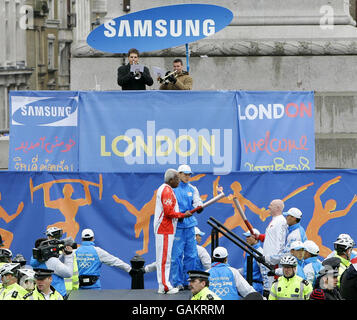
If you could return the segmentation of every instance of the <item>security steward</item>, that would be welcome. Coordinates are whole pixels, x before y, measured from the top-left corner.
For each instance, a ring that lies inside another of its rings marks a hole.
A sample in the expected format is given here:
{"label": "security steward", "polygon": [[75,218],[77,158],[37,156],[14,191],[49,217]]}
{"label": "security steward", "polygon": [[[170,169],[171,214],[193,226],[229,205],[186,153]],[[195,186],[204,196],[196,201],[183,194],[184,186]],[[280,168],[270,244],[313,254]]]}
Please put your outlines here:
{"label": "security steward", "polygon": [[54,271],[49,269],[35,268],[35,275],[36,285],[34,290],[24,295],[24,300],[64,300],[62,295],[51,286],[52,280],[52,275]]}
{"label": "security steward", "polygon": [[24,295],[28,292],[23,287],[18,284],[18,271],[20,268],[20,263],[8,263],[3,265],[0,269],[0,273],[2,282],[2,287],[0,290],[0,300],[23,300]]}
{"label": "security steward", "polygon": [[269,300],[308,300],[309,296],[313,289],[312,285],[306,280],[296,275],[297,263],[296,257],[289,255],[281,257],[280,264],[283,270],[283,275],[273,282],[268,299]]}
{"label": "security steward", "polygon": [[187,272],[189,276],[188,280],[189,284],[189,287],[193,296],[192,296],[191,300],[222,300],[222,299],[209,289],[209,277],[210,273],[198,270],[191,270]]}

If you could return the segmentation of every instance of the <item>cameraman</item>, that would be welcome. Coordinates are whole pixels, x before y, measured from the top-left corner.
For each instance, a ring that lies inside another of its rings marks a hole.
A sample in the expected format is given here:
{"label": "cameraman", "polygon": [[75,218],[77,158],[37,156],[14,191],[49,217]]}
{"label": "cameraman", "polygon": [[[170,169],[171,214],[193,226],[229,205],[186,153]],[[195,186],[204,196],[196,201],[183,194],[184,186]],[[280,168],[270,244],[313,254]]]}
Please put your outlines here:
{"label": "cameraman", "polygon": [[[67,294],[64,279],[73,276],[73,251],[72,247],[68,245],[64,246],[64,248],[60,246],[60,241],[56,239],[54,240],[48,240],[45,238],[36,239],[35,246],[40,255],[44,252],[46,252],[46,255],[42,257],[44,261],[39,261],[32,256],[30,263],[33,268],[49,269],[54,271],[52,285],[64,298]],[[60,256],[59,252],[63,249],[64,254]]]}
{"label": "cameraman", "polygon": [[[73,290],[78,290],[79,288],[79,277],[78,266],[76,257],[76,253],[74,250],[73,255],[73,276],[69,278],[64,278],[67,295]],[[57,227],[54,226],[52,227],[47,228],[46,233],[47,238],[51,240],[54,239],[60,240],[62,238],[63,234],[63,230]],[[77,249],[77,244],[73,243],[72,247],[73,249]]]}
{"label": "cameraman", "polygon": [[82,244],[76,251],[77,258],[78,262],[79,276],[79,289],[101,289],[100,276],[101,267],[103,263],[107,265],[117,267],[129,273],[131,270],[131,266],[120,259],[110,254],[104,250],[99,247],[95,246],[94,241],[94,232],[90,229],[84,229],[82,232]]}

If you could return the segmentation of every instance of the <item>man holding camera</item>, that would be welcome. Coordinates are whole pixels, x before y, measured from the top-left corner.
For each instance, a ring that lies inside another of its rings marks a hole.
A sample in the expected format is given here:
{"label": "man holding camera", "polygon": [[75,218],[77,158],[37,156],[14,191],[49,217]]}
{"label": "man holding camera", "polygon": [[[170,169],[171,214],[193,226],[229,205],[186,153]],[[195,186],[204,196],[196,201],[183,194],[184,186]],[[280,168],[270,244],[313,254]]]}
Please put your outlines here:
{"label": "man holding camera", "polygon": [[[67,293],[65,285],[64,278],[73,277],[73,249],[69,241],[55,239],[49,240],[45,238],[41,238],[35,241],[35,247],[33,250],[33,257],[31,257],[30,265],[34,268],[48,269],[54,271],[52,278],[52,286],[64,297],[66,297]],[[63,255],[60,256],[60,251],[63,251]]]}
{"label": "man holding camera", "polygon": [[131,270],[131,266],[120,259],[110,254],[106,251],[99,247],[95,246],[94,241],[94,234],[93,230],[89,229],[84,229],[82,232],[82,242],[80,247],[76,250],[76,254],[78,263],[79,275],[79,289],[101,289],[100,276],[101,269],[102,263],[111,266],[117,267],[129,273]]}

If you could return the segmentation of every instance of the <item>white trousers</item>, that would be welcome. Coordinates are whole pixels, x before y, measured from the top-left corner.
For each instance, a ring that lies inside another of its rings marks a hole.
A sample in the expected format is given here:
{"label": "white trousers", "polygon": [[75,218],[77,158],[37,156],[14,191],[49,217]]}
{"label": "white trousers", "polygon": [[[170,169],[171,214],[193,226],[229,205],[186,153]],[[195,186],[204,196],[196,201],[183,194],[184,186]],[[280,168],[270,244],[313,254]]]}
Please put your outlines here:
{"label": "white trousers", "polygon": [[174,238],[174,234],[155,234],[156,257],[157,271],[157,279],[159,287],[159,291],[170,291],[173,287],[169,280],[170,275],[171,259],[171,255]]}

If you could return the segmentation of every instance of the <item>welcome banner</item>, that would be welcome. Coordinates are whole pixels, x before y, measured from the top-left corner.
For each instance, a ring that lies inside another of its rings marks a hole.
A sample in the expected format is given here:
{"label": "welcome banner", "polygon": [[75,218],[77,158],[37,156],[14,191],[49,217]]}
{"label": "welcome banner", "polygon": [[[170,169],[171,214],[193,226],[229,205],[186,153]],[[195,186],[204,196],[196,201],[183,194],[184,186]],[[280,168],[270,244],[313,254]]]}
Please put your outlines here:
{"label": "welcome banner", "polygon": [[[153,229],[153,220],[156,191],[163,182],[163,173],[100,173],[0,172],[0,233],[5,243],[5,247],[11,249],[14,255],[21,253],[29,262],[36,239],[44,237],[44,233],[48,226],[56,226],[64,229],[64,236],[70,236],[79,243],[82,229],[91,228],[95,233],[95,244],[129,263],[136,254],[140,254],[148,264],[155,260],[155,243]],[[237,197],[248,219],[253,226],[263,234],[271,219],[267,211],[269,203],[274,199],[281,198],[285,204],[285,211],[292,207],[298,207],[303,213],[301,224],[306,230],[307,237],[318,244],[321,257],[326,257],[333,248],[333,243],[340,233],[349,233],[356,241],[357,189],[357,170],[322,170],[318,171],[251,172],[234,172],[228,175],[214,175],[210,172],[192,175],[191,183],[198,187],[202,200],[206,201],[215,196],[216,185],[220,185],[224,188],[225,197],[207,208],[200,214],[196,214],[199,228],[205,233],[202,244],[211,253],[210,238],[211,227],[206,223],[210,215],[240,236],[248,229],[234,206],[233,197]],[[128,274],[116,268],[103,266],[102,279],[103,289],[130,289],[131,280]],[[243,263],[243,251],[222,236],[218,243],[229,250],[229,263],[238,269]],[[156,272],[145,274],[145,288],[157,288]]]}
{"label": "welcome banner", "polygon": [[107,172],[162,172],[170,167],[176,168],[181,164],[189,164],[194,172],[212,172],[216,174],[227,174],[233,171],[246,170],[255,171],[278,170],[306,170],[315,168],[315,162],[313,96],[313,92],[259,92],[255,93],[236,91],[139,91],[85,92],[41,92],[13,91],[10,96],[11,119],[9,163],[10,170],[23,171],[47,171],[66,172],[70,171]]}
{"label": "welcome banner", "polygon": [[245,171],[290,170],[307,170],[315,168],[315,146],[314,123],[314,96],[313,92],[255,92],[237,91],[237,97],[241,151],[241,163],[240,170]]}

